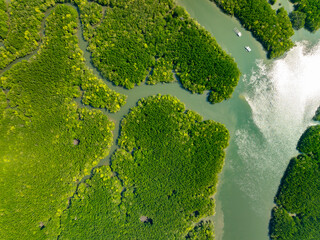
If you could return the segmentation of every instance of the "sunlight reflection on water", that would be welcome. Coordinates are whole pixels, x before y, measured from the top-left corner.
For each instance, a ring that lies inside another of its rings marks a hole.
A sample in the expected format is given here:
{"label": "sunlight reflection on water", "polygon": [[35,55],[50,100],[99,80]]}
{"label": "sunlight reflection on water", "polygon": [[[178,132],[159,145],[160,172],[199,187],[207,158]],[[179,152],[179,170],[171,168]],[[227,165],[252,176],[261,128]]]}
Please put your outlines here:
{"label": "sunlight reflection on water", "polygon": [[[257,212],[262,212],[265,193],[270,191],[275,192],[278,187],[280,180],[290,158],[296,154],[295,148],[298,140],[307,127],[312,124],[311,120],[317,108],[320,104],[320,42],[309,50],[307,41],[298,43],[284,58],[273,61],[269,66],[262,61],[257,61],[257,70],[253,71],[251,76],[246,78],[247,86],[245,97],[252,111],[252,119],[258,130],[254,131],[249,123],[236,131],[236,143],[238,148],[238,152],[241,162],[233,162],[234,167],[242,165],[245,171],[239,178],[239,183],[240,187],[248,196],[250,201],[257,202],[254,205]],[[267,199],[269,202],[273,199]]]}

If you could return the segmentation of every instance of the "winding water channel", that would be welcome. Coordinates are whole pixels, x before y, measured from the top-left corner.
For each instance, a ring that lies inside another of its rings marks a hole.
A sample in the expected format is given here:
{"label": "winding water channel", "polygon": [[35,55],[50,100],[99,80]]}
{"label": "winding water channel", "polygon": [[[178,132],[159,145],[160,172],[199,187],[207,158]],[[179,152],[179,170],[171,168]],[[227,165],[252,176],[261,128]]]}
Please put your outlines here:
{"label": "winding water channel", "polygon": [[[267,60],[261,46],[251,35],[240,26],[237,20],[224,14],[212,3],[207,0],[179,0],[180,4],[186,8],[190,15],[194,18],[212,34],[223,48],[234,57],[242,73],[241,79],[232,98],[221,105],[222,109],[219,113],[219,117],[207,113],[217,111],[215,106],[208,107],[206,112],[198,111],[203,115],[224,123],[228,128],[231,134],[231,142],[227,150],[226,163],[220,178],[220,183],[216,197],[216,214],[214,218],[215,222],[217,240],[261,240],[268,239],[268,226],[274,197],[284,171],[291,157],[297,154],[295,147],[300,136],[307,126],[313,123],[310,120],[320,102],[320,86],[318,66],[320,62],[320,55],[319,32],[312,34],[303,29],[296,32],[293,38],[297,46],[281,59],[271,61]],[[274,8],[284,6],[288,12],[293,9],[292,4],[284,0],[279,0]],[[237,38],[232,31],[235,26],[242,32],[242,38]],[[244,51],[243,47],[249,45],[253,51],[249,54]],[[188,102],[185,98],[181,100]]]}
{"label": "winding water channel", "polygon": [[[241,78],[232,98],[219,104],[212,105],[206,100],[207,95],[192,94],[181,87],[178,82],[166,84],[149,85],[143,84],[130,90],[115,86],[103,78],[91,62],[91,54],[87,50],[88,43],[83,39],[81,26],[79,27],[78,36],[80,47],[84,53],[86,64],[94,73],[102,78],[111,89],[128,96],[126,105],[117,113],[111,113],[101,110],[115,122],[114,143],[111,153],[115,151],[121,120],[136,103],[141,98],[156,94],[170,94],[175,96],[185,103],[187,109],[191,109],[202,115],[204,119],[211,119],[225,124],[231,134],[231,140],[228,149],[224,169],[220,176],[218,191],[215,197],[216,201],[215,230],[217,240],[261,240],[268,239],[268,223],[273,205],[273,199],[284,171],[291,157],[297,154],[295,145],[299,137],[306,127],[311,123],[310,119],[315,109],[320,103],[320,98],[316,96],[320,91],[320,85],[311,80],[305,83],[311,88],[302,93],[297,91],[302,97],[293,102],[292,96],[285,91],[281,92],[281,82],[287,79],[286,73],[279,74],[295,60],[298,65],[301,58],[305,55],[305,45],[310,48],[317,43],[320,38],[320,33],[311,34],[304,30],[299,30],[293,38],[295,41],[308,40],[308,44],[301,44],[282,59],[272,61],[266,59],[266,54],[261,45],[252,37],[251,33],[243,29],[236,19],[224,14],[212,3],[208,0],[178,0],[178,3],[185,7],[190,14],[195,19],[214,36],[223,49],[234,57],[242,74]],[[288,11],[293,8],[287,1],[279,0]],[[17,60],[4,70],[8,70],[14,64],[24,59],[29,59],[35,52],[24,58]],[[236,26],[242,33],[242,38],[237,37],[233,30]],[[292,87],[300,90],[299,78],[291,80],[298,83]],[[315,90],[310,99],[302,98],[306,95],[310,95],[311,89]],[[249,53],[245,51],[244,46],[250,46],[253,51]],[[99,163],[106,164],[109,160],[110,155]],[[291,83],[284,86],[285,90],[291,87]],[[310,58],[302,58],[306,62],[310,61]],[[78,25],[82,26],[79,19]],[[320,59],[316,58],[316,64]],[[293,122],[291,118],[297,118]],[[282,102],[283,106],[278,104]]]}

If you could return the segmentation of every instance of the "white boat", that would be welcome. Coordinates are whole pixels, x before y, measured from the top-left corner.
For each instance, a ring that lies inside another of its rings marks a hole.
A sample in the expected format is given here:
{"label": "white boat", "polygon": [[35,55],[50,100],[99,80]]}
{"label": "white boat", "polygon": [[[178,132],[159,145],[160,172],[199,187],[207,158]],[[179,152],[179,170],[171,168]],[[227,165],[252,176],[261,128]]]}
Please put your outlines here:
{"label": "white boat", "polygon": [[234,31],[238,37],[241,37],[242,35],[242,33],[236,28],[234,28]]}
{"label": "white boat", "polygon": [[246,51],[251,52],[251,48],[249,46],[245,46]]}

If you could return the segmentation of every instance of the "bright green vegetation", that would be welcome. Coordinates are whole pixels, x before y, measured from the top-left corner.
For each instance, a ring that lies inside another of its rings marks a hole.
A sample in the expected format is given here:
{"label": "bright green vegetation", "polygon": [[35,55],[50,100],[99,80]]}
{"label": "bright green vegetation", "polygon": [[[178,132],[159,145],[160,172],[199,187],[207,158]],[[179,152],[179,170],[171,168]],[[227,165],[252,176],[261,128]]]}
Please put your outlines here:
{"label": "bright green vegetation", "polygon": [[5,92],[1,89],[0,90],[0,110],[2,113],[7,106],[7,101]]}
{"label": "bright green vegetation", "polygon": [[46,9],[54,4],[54,0],[49,0],[45,1],[39,0],[12,0],[10,4],[10,10],[9,31],[4,42],[5,48],[0,48],[0,70],[6,66],[10,63],[17,58],[24,56],[30,53],[38,47],[40,39],[40,31],[42,19],[44,18],[44,13]]}
{"label": "bright green vegetation", "polygon": [[214,208],[213,196],[216,191],[217,177],[222,168],[225,155],[224,149],[228,146],[229,135],[225,127],[210,120],[202,121],[200,116],[192,111],[186,111],[184,106],[176,97],[156,95],[139,101],[136,107],[132,108],[130,112],[121,122],[121,135],[118,141],[120,148],[112,157],[111,166],[104,166],[95,170],[92,178],[80,185],[78,193],[72,201],[71,207],[63,214],[60,239],[101,239],[101,235],[106,239],[213,239],[212,225],[208,222],[199,222],[202,218],[213,214]]}
{"label": "bright green vegetation", "polygon": [[81,11],[82,15],[81,16],[82,23],[85,29],[87,29],[87,31],[95,25],[96,25],[101,22],[103,15],[103,7],[97,3],[95,2],[90,2],[82,0],[76,0],[74,1],[78,4],[77,5]]}
{"label": "bright green vegetation", "polygon": [[[0,40],[7,38],[4,42],[5,47],[0,49],[0,70],[16,59],[26,55],[38,48],[39,44],[41,44],[41,36],[40,32],[43,19],[48,8],[53,6],[57,3],[62,2],[70,2],[66,0],[11,0],[9,6],[10,19],[8,22],[8,16],[5,11],[7,7],[4,0],[0,0]],[[92,14],[92,9],[95,9],[93,4],[87,4],[88,11],[90,14],[89,20],[93,24],[100,15]],[[11,30],[8,32],[8,27]]]}
{"label": "bright green vegetation", "polygon": [[102,80],[97,78],[91,71],[83,72],[80,71],[79,73],[81,76],[86,78],[82,80],[81,89],[84,91],[82,99],[82,102],[87,105],[97,108],[105,108],[112,112],[117,112],[120,108],[122,106],[126,103],[126,98],[124,95],[117,93],[109,88]]}
{"label": "bright green vegetation", "polygon": [[293,3],[295,3],[295,11],[293,12],[298,12],[301,14],[299,15],[302,19],[304,16],[305,22],[305,28],[312,32],[317,31],[320,27],[320,0],[289,0]]}
{"label": "bright green vegetation", "polygon": [[287,51],[294,45],[290,38],[294,33],[291,23],[286,11],[282,8],[278,9],[277,12],[271,8],[270,4],[268,4],[267,0],[210,0],[215,2],[223,11],[238,18],[242,25],[254,35],[257,40],[261,42],[261,43],[268,53],[268,57],[271,58],[279,57]]}
{"label": "bright green vegetation", "polygon": [[[77,82],[81,87],[83,91],[83,103],[94,107],[105,108],[109,109],[109,111],[114,112],[118,111],[123,104],[125,104],[125,96],[118,94],[111,90],[104,84],[102,80],[97,78],[94,74],[85,67],[81,50],[77,46],[78,42],[75,35],[66,37],[73,41],[69,43],[74,45],[74,50],[69,53],[71,59],[67,62],[72,69],[72,74],[75,79],[82,80]],[[10,30],[10,34],[7,36],[12,36],[16,44],[21,44],[21,47],[13,47],[16,49],[22,49],[23,53],[17,53],[16,57],[27,54],[23,50],[30,49],[27,44],[30,43],[30,39],[37,38],[32,36],[39,36],[38,33],[39,29],[35,27],[32,35],[30,32],[33,25],[28,25],[27,19],[29,12],[23,12],[28,10],[30,6],[39,6],[35,8],[35,11],[38,15],[37,19],[40,20],[36,22],[34,14],[29,16],[36,27],[41,21],[44,15],[39,9],[39,8],[43,10],[54,3],[49,4],[48,2],[44,5],[39,7],[40,2],[35,0],[31,1],[29,7],[29,1],[28,3],[28,7],[24,8],[21,7],[22,3],[16,3],[16,1],[12,1],[11,5],[13,6],[17,5],[17,14],[21,15],[21,19],[18,21],[27,21],[23,25],[16,23],[21,27],[25,26],[29,30],[27,30],[29,38],[25,34],[22,40],[20,38],[21,29],[16,29],[16,35],[12,35],[15,30]],[[90,9],[92,4],[89,4],[87,8]],[[5,40],[11,42],[10,37]],[[9,49],[5,41],[6,50]],[[56,55],[53,51],[53,56]],[[92,16],[96,16],[93,13]],[[8,56],[14,56],[9,54]]]}
{"label": "bright green vegetation", "polygon": [[282,180],[277,194],[275,198],[275,201],[277,205],[272,212],[272,218],[270,222],[270,235],[272,239],[290,240],[313,239],[320,239],[320,152],[320,125],[316,125],[308,128],[299,140],[297,148],[302,154],[291,160]]}
{"label": "bright green vegetation", "polygon": [[203,240],[215,239],[214,238],[212,222],[210,221],[201,221],[197,224],[196,224],[194,228],[190,231],[186,237],[186,239]]}
{"label": "bright green vegetation", "polygon": [[[174,81],[172,70],[175,71],[183,86],[193,92],[202,93],[206,90],[211,90],[209,102],[219,102],[230,97],[239,80],[240,73],[234,60],[222,50],[213,37],[193,20],[188,15],[181,7],[176,6],[173,0],[158,1],[152,0],[118,1],[105,1],[89,2],[85,0],[75,0],[73,1],[79,8],[84,30],[84,37],[89,43],[89,49],[92,53],[92,61],[102,73],[106,77],[117,85],[121,85],[127,88],[132,88],[146,79],[149,84]],[[17,58],[27,55],[39,47],[42,41],[40,32],[42,21],[47,10],[57,2],[66,2],[62,0],[30,0],[27,5],[24,0],[12,0],[10,4],[10,31],[7,35],[7,24],[1,24],[0,39],[5,37],[4,46],[0,48],[0,69],[2,69]],[[6,11],[1,12],[1,2],[0,5],[0,22],[8,22]],[[101,103],[93,103],[92,106],[99,106]],[[95,101],[87,99],[87,103]],[[6,8],[5,3],[2,8]]]}
{"label": "bright green vegetation", "polygon": [[0,0],[0,41],[4,40],[5,39],[8,32],[8,21],[9,19],[7,11],[7,6],[5,2],[5,0]]}
{"label": "bright green vegetation", "polygon": [[[38,53],[29,60],[18,63],[0,77],[0,193],[0,239],[56,239],[58,232],[55,232],[59,226],[59,218],[63,211],[68,205],[68,198],[74,194],[77,184],[84,176],[89,174],[93,166],[97,164],[100,159],[107,156],[112,140],[112,131],[114,124],[98,110],[90,110],[78,107],[73,98],[82,96],[79,86],[88,84],[95,85],[94,89],[89,89],[85,94],[97,95],[98,99],[108,93],[112,96],[121,96],[105,87],[100,86],[101,82],[85,67],[81,52],[78,47],[78,40],[75,34],[77,30],[77,13],[75,9],[59,4],[51,13],[46,22],[46,35]],[[112,111],[117,111],[122,103],[115,97],[111,102],[102,103]],[[97,91],[106,91],[101,96]]]}
{"label": "bright green vegetation", "polygon": [[151,74],[148,76],[147,81],[148,84],[155,84],[159,82],[170,82],[174,81],[174,77],[171,69],[172,67],[172,62],[168,61],[167,61],[163,58],[161,58],[156,61],[153,69],[152,70]]}
{"label": "bright green vegetation", "polygon": [[84,38],[90,43],[88,48],[92,53],[92,61],[105,77],[116,84],[130,89],[139,84],[147,78],[147,83],[152,84],[160,82],[169,82],[174,80],[172,69],[176,73],[184,88],[197,93],[202,93],[209,89],[214,97],[208,98],[212,102],[218,102],[230,97],[238,82],[240,73],[234,60],[222,50],[213,37],[193,20],[189,16],[182,7],[176,6],[173,0],[156,1],[152,0],[117,1],[98,1],[108,6],[104,17],[101,23],[102,9],[97,3],[82,0],[75,0],[80,10],[82,22],[84,23]]}
{"label": "bright green vegetation", "polygon": [[[125,239],[125,229],[126,209],[122,203],[123,197],[121,193],[123,189],[121,182],[111,170],[109,166],[103,166],[94,170],[92,178],[86,180],[84,184],[80,184],[77,193],[71,201],[71,207],[67,209],[61,218],[61,233],[59,239],[66,239],[70,240],[83,239],[103,239],[102,236],[106,239]],[[129,198],[128,192],[125,198]],[[118,229],[122,227],[124,229]],[[131,198],[133,197],[131,193]]]}

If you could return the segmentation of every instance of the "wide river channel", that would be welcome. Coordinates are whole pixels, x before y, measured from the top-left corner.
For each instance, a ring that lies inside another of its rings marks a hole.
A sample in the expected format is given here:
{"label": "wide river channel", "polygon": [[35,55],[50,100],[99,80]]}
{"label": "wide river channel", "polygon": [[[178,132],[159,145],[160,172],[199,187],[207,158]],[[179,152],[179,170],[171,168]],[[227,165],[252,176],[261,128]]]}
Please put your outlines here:
{"label": "wide river channel", "polygon": [[[109,87],[128,96],[127,103],[119,112],[112,114],[104,111],[116,124],[114,135],[114,143],[111,153],[116,149],[116,140],[119,134],[120,121],[136,103],[141,98],[156,94],[170,94],[175,96],[185,103],[187,109],[194,110],[203,116],[204,120],[211,119],[224,124],[229,130],[231,137],[230,144],[227,151],[224,169],[220,175],[218,191],[215,196],[216,204],[216,213],[213,218],[215,225],[216,240],[268,240],[268,226],[274,197],[283,174],[291,157],[298,153],[295,149],[297,141],[307,126],[314,124],[311,119],[316,109],[320,104],[320,46],[318,42],[320,38],[320,31],[314,34],[301,29],[293,36],[296,46],[281,59],[271,60],[266,60],[266,54],[260,43],[253,38],[250,32],[244,30],[236,19],[224,14],[210,0],[177,0],[190,14],[197,21],[214,36],[223,49],[235,58],[242,75],[238,85],[231,99],[218,104],[212,105],[206,100],[207,95],[192,94],[182,88],[178,82],[167,84],[148,85],[142,84],[129,91],[105,81]],[[90,53],[86,50],[87,45],[82,36],[82,31],[78,31],[80,46],[84,53],[87,66],[93,70],[95,74],[101,76],[90,61]],[[284,0],[278,0],[274,8],[278,8],[280,2],[289,12],[293,6]],[[239,29],[242,33],[241,37],[236,36],[234,28]],[[246,52],[244,46],[250,46],[251,52]],[[100,163],[104,164],[109,160],[109,156]],[[30,58],[32,54],[15,62]],[[5,69],[11,68],[12,64]]]}
{"label": "wide river channel", "polygon": [[[111,154],[116,148],[116,140],[118,136],[121,119],[140,98],[156,94],[170,94],[175,96],[185,103],[187,109],[191,109],[202,115],[204,119],[211,119],[225,124],[229,131],[231,136],[230,144],[227,151],[224,169],[220,176],[218,191],[215,197],[216,203],[216,213],[214,217],[216,240],[268,240],[268,226],[274,197],[283,174],[291,157],[297,154],[295,147],[300,136],[308,125],[312,124],[311,118],[320,102],[320,68],[320,47],[318,43],[320,36],[320,30],[315,35],[301,29],[294,35],[293,40],[297,42],[297,46],[281,59],[267,61],[265,52],[260,43],[253,38],[250,32],[244,30],[236,19],[224,14],[210,0],[178,0],[177,2],[185,8],[195,20],[213,35],[224,50],[234,57],[242,74],[241,78],[232,98],[219,104],[211,105],[206,99],[207,95],[192,94],[182,88],[178,82],[167,84],[159,84],[151,86],[142,84],[131,90],[126,90],[106,82],[109,87],[128,96],[127,103],[118,113],[110,114],[106,112],[116,123],[116,128],[114,132],[114,145],[111,150]],[[86,50],[87,44],[83,39],[79,30],[78,35],[81,48],[84,52],[87,65],[99,76],[99,72],[90,63],[90,53]],[[281,3],[288,11],[292,10],[292,5],[283,0],[278,0],[275,9]],[[235,27],[242,32],[242,37],[237,37],[233,30]],[[249,46],[253,50],[249,53],[245,51],[244,46]],[[109,158],[105,158],[101,163],[105,163]],[[306,42],[298,42],[306,39]]]}

